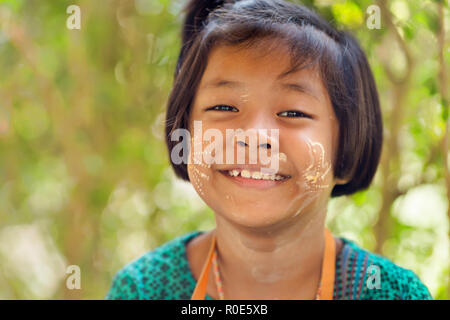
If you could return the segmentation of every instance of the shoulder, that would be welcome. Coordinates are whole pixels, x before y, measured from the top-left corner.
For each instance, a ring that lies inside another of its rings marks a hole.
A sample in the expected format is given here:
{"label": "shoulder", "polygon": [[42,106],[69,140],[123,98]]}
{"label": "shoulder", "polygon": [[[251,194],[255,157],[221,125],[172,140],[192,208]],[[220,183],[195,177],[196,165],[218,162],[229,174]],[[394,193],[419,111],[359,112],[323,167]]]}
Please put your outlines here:
{"label": "shoulder", "polygon": [[[338,260],[341,264],[342,273],[344,277],[345,286],[353,288],[354,299],[369,300],[426,300],[433,299],[427,288],[413,271],[399,266],[387,258],[364,249],[360,247],[352,241],[342,238],[345,244]],[[345,281],[352,278],[355,281]]]}
{"label": "shoulder", "polygon": [[165,299],[189,299],[195,285],[192,278],[186,256],[185,244],[201,232],[195,231],[176,238],[148,252],[139,258],[131,262],[118,271],[114,276],[111,287],[105,299],[145,300],[152,299],[160,300]]}

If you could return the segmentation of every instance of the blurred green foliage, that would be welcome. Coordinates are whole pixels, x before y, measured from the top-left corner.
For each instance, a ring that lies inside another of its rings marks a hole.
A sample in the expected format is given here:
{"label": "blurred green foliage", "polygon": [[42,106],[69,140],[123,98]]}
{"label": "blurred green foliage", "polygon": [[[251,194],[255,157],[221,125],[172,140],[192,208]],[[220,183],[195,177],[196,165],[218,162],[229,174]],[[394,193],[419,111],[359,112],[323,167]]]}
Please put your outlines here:
{"label": "blurred green foliage", "polygon": [[[189,184],[176,180],[170,168],[164,142],[164,114],[180,44],[181,10],[184,0],[134,0],[72,1],[0,0],[0,299],[102,299],[109,288],[113,274],[125,264],[163,243],[189,231],[214,228],[213,215]],[[365,0],[345,1],[311,0],[302,2],[313,7],[340,28],[350,29],[359,39],[369,58],[378,84],[382,104],[387,145],[383,155],[384,159],[372,187],[351,197],[343,197],[330,201],[327,223],[335,234],[344,236],[371,250],[376,250],[401,265],[415,271],[427,285],[435,298],[448,300],[449,253],[448,184],[444,165],[448,158],[448,147],[444,140],[448,113],[443,92],[450,91],[448,87],[442,88],[440,72],[449,73],[450,58],[449,39],[450,18],[448,4],[444,1],[444,19],[439,18],[439,1],[369,1]],[[367,29],[367,9],[372,3],[388,9],[381,17],[381,29]],[[65,269],[69,264],[81,267],[81,290],[67,290]],[[81,30],[68,30],[66,7],[75,3],[81,7]],[[440,23],[443,19],[446,31],[443,46],[439,46]],[[441,48],[445,66],[439,58]]]}

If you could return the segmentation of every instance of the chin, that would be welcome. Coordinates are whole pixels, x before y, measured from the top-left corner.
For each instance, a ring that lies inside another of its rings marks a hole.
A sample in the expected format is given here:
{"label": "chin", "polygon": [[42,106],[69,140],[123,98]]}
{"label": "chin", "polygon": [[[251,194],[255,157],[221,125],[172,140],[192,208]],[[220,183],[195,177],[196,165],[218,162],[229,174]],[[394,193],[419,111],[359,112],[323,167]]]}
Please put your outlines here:
{"label": "chin", "polygon": [[[286,215],[286,211],[280,211],[276,204],[265,205],[259,205],[257,209],[253,206],[226,207],[226,206],[214,211],[221,216],[231,222],[242,227],[262,230],[273,227],[288,219],[289,215]],[[274,207],[278,210],[273,210]]]}

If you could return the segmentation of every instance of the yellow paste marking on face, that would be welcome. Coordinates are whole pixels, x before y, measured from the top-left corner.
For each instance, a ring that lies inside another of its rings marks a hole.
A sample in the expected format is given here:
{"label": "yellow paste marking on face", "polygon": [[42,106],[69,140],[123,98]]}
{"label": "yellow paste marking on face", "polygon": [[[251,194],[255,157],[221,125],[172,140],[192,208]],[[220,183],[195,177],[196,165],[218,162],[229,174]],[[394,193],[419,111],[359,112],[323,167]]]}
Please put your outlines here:
{"label": "yellow paste marking on face", "polygon": [[[202,171],[205,169],[208,169],[212,166],[209,164],[205,164],[204,159],[204,154],[211,154],[211,152],[202,149],[202,151],[196,151],[192,152],[192,156],[194,159],[193,164],[190,164],[189,167],[191,169],[192,177],[192,182],[195,188],[201,196],[204,196],[204,185],[202,180],[210,181],[210,175]],[[200,141],[195,141],[196,146],[203,143]],[[194,150],[198,150],[195,147]],[[199,170],[199,168],[203,170]],[[191,140],[194,141],[194,139]]]}
{"label": "yellow paste marking on face", "polygon": [[[327,161],[325,161],[325,152],[324,148],[322,144],[318,142],[313,142],[308,139],[307,143],[310,156],[312,160],[310,164],[303,175],[303,176],[308,183],[308,187],[315,189],[325,189],[329,187],[329,184],[324,183],[326,176],[331,168],[331,164]],[[315,161],[317,157],[318,157],[318,161]]]}
{"label": "yellow paste marking on face", "polygon": [[323,145],[320,143],[309,140],[307,142],[310,160],[309,164],[302,176],[304,179],[300,181],[296,181],[296,183],[301,189],[300,193],[296,198],[292,200],[290,207],[296,205],[298,201],[303,200],[300,207],[297,210],[293,217],[295,217],[301,213],[304,209],[320,196],[320,190],[328,188],[329,184],[324,183],[327,174],[331,167],[330,163],[325,160],[325,151]]}

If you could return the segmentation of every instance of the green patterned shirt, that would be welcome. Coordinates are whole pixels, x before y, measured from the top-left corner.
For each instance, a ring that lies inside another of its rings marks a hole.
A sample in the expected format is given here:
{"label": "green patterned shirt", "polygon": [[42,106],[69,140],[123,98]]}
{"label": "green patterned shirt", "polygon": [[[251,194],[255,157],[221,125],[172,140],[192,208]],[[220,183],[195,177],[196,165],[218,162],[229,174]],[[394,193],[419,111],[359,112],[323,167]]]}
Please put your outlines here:
{"label": "green patterned shirt", "polygon": [[[431,300],[432,298],[427,288],[413,271],[398,266],[388,259],[364,250],[351,241],[344,238],[340,238],[343,242],[343,246],[336,259],[335,279],[333,300]],[[105,299],[175,300],[186,300],[190,299],[196,285],[196,281],[191,272],[186,253],[186,244],[202,232],[195,231],[176,238],[149,252],[125,266],[114,276],[113,283]],[[213,300],[208,294],[205,300]]]}

